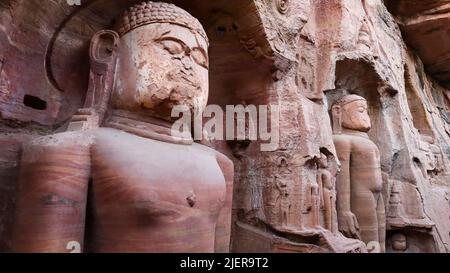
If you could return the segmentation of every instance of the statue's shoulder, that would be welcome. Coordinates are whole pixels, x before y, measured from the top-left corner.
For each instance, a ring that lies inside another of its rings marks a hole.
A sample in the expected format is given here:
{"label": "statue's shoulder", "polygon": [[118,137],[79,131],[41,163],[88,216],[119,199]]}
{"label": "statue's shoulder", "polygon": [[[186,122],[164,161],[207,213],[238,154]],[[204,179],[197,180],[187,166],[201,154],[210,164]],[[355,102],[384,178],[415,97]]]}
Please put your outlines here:
{"label": "statue's shoulder", "polygon": [[36,137],[24,143],[24,147],[63,147],[84,146],[89,146],[93,144],[95,139],[95,135],[93,131],[69,131],[47,135]]}
{"label": "statue's shoulder", "polygon": [[99,127],[92,131],[93,134],[97,140],[104,140],[108,138],[120,138],[128,135],[125,131],[113,128],[107,127]]}
{"label": "statue's shoulder", "polygon": [[346,145],[351,145],[353,138],[350,136],[342,134],[334,134],[333,137],[333,141],[335,144]]}
{"label": "statue's shoulder", "polygon": [[217,162],[222,166],[226,166],[228,168],[233,168],[234,166],[234,164],[232,160],[224,154],[212,148],[205,145],[200,144],[196,143],[193,143],[194,147],[206,153],[208,153],[212,156],[216,158]]}
{"label": "statue's shoulder", "polygon": [[[233,170],[234,168],[234,164],[232,160],[230,158],[223,154],[217,151],[216,152],[216,158],[220,166],[221,165],[223,170],[225,167],[226,169]],[[232,171],[233,173],[235,172],[233,171]]]}

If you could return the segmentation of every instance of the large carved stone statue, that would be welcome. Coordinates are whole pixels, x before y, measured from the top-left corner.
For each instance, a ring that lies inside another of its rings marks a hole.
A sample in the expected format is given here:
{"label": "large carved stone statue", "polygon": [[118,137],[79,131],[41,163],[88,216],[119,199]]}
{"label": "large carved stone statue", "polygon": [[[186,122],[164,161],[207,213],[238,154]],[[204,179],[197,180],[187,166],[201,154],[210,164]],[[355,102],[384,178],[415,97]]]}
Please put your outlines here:
{"label": "large carved stone statue", "polygon": [[383,252],[385,251],[385,208],[381,192],[383,183],[381,171],[379,148],[369,138],[367,132],[371,129],[371,124],[367,109],[367,103],[364,98],[356,95],[347,95],[338,100],[332,107],[333,126],[334,134],[333,138],[341,165],[341,170],[337,178],[336,186],[337,192],[337,206],[339,230],[347,237],[358,238],[365,242],[369,248],[375,248]]}
{"label": "large carved stone statue", "polygon": [[13,250],[17,252],[68,252],[67,247],[79,243],[82,251],[91,252],[228,252],[230,239],[233,165],[225,156],[211,149],[193,142],[190,134],[174,134],[171,129],[174,119],[170,117],[173,107],[179,105],[187,106],[192,112],[202,111],[208,99],[208,39],[200,23],[185,11],[171,4],[144,2],[131,8],[119,19],[117,31],[100,31],[92,40],[90,52],[91,62],[90,83],[85,106],[74,116],[67,132],[40,138],[26,145],[23,149],[18,200],[14,227]]}

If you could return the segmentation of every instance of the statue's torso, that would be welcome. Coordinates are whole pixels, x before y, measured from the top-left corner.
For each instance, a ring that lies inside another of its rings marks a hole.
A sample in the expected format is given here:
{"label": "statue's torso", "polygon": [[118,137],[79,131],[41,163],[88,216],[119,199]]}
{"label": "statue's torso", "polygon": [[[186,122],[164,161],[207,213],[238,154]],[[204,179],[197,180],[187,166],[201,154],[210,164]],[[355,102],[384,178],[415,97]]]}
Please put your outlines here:
{"label": "statue's torso", "polygon": [[92,180],[89,201],[91,223],[89,227],[92,241],[88,244],[96,247],[95,251],[110,251],[181,252],[214,252],[215,225],[226,195],[226,188],[224,176],[216,160],[216,152],[196,144],[190,145],[180,145],[162,142],[140,137],[114,129],[102,128],[96,132],[95,143],[91,148]]}
{"label": "statue's torso", "polygon": [[[359,191],[357,192],[370,191],[376,193],[380,192],[382,189],[382,180],[379,149],[374,142],[367,138],[353,135],[340,135],[337,139],[335,136],[335,143],[339,151],[339,146],[347,146],[341,149],[350,149],[350,162],[349,166],[352,191]],[[341,145],[346,142],[346,145]]]}
{"label": "statue's torso", "polygon": [[333,185],[333,181],[332,180],[333,178],[330,172],[326,169],[320,169],[321,180],[322,184],[321,186],[324,188],[328,189],[332,189]]}

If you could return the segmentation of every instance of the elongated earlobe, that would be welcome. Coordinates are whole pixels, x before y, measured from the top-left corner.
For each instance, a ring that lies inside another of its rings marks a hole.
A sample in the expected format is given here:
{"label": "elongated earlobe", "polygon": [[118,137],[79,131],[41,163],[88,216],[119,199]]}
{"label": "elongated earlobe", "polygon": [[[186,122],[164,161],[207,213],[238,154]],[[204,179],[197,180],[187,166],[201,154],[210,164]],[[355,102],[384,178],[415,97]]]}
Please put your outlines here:
{"label": "elongated earlobe", "polygon": [[115,31],[107,30],[103,30],[96,33],[91,40],[90,51],[90,65],[89,84],[86,96],[84,107],[78,110],[73,116],[68,128],[69,131],[88,130],[95,128],[101,125],[107,110],[110,96],[114,83],[117,54],[117,50],[119,45],[120,37]]}
{"label": "elongated earlobe", "polygon": [[97,111],[104,112],[112,89],[115,71],[116,58],[120,37],[115,31],[109,30],[102,30],[95,34],[91,41],[90,50],[90,74],[88,95],[86,101],[85,108],[95,108]]}
{"label": "elongated earlobe", "polygon": [[332,108],[332,120],[333,130],[333,134],[341,134],[342,132],[342,120],[341,116],[342,116],[341,106],[337,105],[334,105]]}

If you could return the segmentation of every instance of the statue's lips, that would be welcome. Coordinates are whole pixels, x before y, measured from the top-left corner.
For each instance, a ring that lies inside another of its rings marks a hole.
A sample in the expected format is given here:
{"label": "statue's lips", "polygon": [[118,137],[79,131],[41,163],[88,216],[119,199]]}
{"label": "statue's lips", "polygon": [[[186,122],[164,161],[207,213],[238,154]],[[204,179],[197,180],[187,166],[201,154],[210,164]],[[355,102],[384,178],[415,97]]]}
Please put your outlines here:
{"label": "statue's lips", "polygon": [[169,85],[168,90],[171,90],[167,93],[170,100],[175,102],[180,100],[181,102],[190,101],[198,97],[202,96],[200,81],[195,78],[192,80],[186,75],[177,75],[177,77],[173,77],[170,81],[168,81]]}
{"label": "statue's lips", "polygon": [[138,95],[137,99],[142,103],[146,102],[151,104],[163,102],[169,100],[174,101],[187,99],[191,100],[199,96],[202,96],[201,90],[202,90],[201,86],[198,81],[194,80],[194,82],[185,76],[175,77],[167,77],[165,82],[157,83],[153,83],[149,85],[144,90],[137,88],[132,92],[137,95]]}
{"label": "statue's lips", "polygon": [[172,83],[185,84],[190,85],[196,87],[200,86],[200,79],[191,71],[187,71],[183,68],[179,67],[181,68],[173,69],[172,71],[168,72],[166,76],[167,82],[168,84]]}
{"label": "statue's lips", "polygon": [[197,107],[198,101],[197,97],[201,96],[200,91],[200,87],[195,87],[181,83],[176,83],[177,86],[168,89],[149,92],[149,93],[154,95],[149,96],[141,97],[138,102],[141,108],[151,112],[158,116],[162,118],[167,118],[171,117],[172,111],[175,106],[184,106],[191,110]]}

